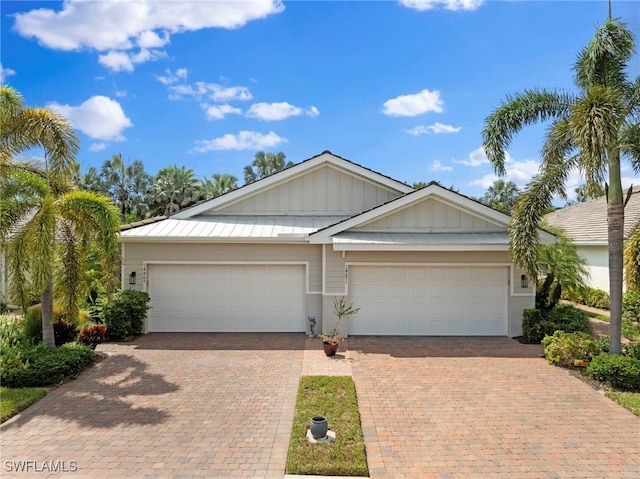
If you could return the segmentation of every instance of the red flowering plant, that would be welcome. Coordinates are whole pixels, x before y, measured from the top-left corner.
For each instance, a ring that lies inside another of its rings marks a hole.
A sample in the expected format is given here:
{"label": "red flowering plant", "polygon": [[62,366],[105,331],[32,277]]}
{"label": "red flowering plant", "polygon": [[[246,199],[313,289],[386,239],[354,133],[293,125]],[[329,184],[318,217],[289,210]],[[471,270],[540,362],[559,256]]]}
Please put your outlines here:
{"label": "red flowering plant", "polygon": [[103,341],[106,335],[106,327],[102,325],[95,325],[91,327],[87,327],[83,328],[78,337],[80,343],[90,346],[93,350],[99,344]]}

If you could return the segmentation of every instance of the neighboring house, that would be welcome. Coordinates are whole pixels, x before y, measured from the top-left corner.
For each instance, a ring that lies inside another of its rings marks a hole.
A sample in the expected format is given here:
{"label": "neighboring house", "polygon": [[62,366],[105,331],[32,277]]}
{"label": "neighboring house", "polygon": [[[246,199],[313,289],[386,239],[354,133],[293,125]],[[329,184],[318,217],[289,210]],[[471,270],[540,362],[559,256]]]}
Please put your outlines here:
{"label": "neighboring house", "polygon": [[[575,243],[579,254],[585,260],[591,276],[586,282],[589,286],[609,291],[608,248],[607,198],[603,196],[596,199],[561,209],[546,215],[544,219],[548,224],[562,228]],[[633,227],[640,219],[640,187],[635,187],[625,208],[624,237],[626,241]]]}
{"label": "neighboring house", "polygon": [[[152,306],[144,329],[148,332],[309,332],[308,317],[316,317],[316,333],[334,326],[333,298],[345,295],[361,311],[340,326],[344,334],[374,335],[521,335],[522,310],[534,306],[533,281],[528,281],[509,259],[507,230],[508,216],[434,183],[420,190],[326,152],[261,180],[178,213],[169,218],[123,226],[123,285],[135,276],[135,288],[149,292]],[[541,230],[542,237],[551,242],[553,237]]]}

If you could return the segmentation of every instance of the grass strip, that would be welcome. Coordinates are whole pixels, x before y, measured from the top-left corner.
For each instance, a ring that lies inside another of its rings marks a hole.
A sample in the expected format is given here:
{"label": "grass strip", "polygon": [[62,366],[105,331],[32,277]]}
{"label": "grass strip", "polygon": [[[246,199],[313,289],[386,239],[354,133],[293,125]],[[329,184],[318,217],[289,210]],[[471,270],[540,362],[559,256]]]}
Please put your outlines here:
{"label": "grass strip", "polygon": [[635,415],[640,416],[640,393],[626,392],[605,392],[606,396],[612,399],[635,414]]}
{"label": "grass strip", "polygon": [[[362,432],[354,382],[350,376],[304,376],[300,379],[287,462],[286,473],[291,474],[360,476],[368,476],[365,448]],[[336,432],[336,440],[332,443],[309,444],[306,435],[311,419],[315,414],[327,417],[330,430]]]}
{"label": "grass strip", "polygon": [[46,395],[48,391],[47,389],[38,387],[34,388],[12,388],[0,387],[0,422],[3,422],[31,405]]}

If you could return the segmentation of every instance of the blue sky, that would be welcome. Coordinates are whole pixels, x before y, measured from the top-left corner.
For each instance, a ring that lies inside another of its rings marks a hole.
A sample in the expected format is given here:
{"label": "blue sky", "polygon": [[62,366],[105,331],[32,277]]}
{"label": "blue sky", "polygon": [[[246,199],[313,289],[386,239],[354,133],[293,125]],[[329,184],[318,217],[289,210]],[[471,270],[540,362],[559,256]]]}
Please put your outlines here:
{"label": "blue sky", "polygon": [[[84,171],[119,152],[128,160],[142,160],[151,175],[167,164],[187,165],[200,177],[231,172],[243,183],[242,168],[253,160],[256,151],[282,151],[296,163],[326,150],[404,182],[437,180],[470,196],[480,196],[496,177],[480,146],[484,118],[510,93],[537,86],[573,90],[571,67],[579,50],[586,45],[607,15],[606,1],[546,1],[420,0],[384,1],[269,1],[242,2],[200,1],[1,1],[1,68],[3,81],[21,92],[29,105],[54,108],[69,117],[82,140],[79,158]],[[543,126],[526,129],[512,142],[506,177],[522,187],[537,171]],[[636,1],[615,1],[612,13],[629,23],[636,37],[640,38],[640,10]],[[628,166],[623,173],[625,184],[640,184],[640,180]],[[635,76],[640,72],[638,55],[629,67]],[[575,174],[569,188],[582,182]]]}

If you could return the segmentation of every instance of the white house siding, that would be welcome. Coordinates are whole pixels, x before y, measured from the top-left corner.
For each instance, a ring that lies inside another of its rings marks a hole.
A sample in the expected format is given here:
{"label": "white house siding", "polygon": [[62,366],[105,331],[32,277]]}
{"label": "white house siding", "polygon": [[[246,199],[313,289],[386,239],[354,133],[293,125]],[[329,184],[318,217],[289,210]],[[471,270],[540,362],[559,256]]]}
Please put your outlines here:
{"label": "white house siding", "polygon": [[422,231],[445,231],[449,233],[462,232],[489,232],[504,231],[504,227],[495,225],[486,220],[462,210],[458,207],[454,207],[434,198],[430,198],[415,205],[408,206],[400,211],[392,213],[375,221],[352,228],[352,231],[368,231],[372,232],[383,231]]}
{"label": "white house siding", "polygon": [[590,277],[586,279],[586,284],[591,287],[600,289],[609,292],[609,279],[608,256],[608,249],[607,245],[597,246],[578,245],[577,248],[578,253],[585,261],[590,274]]}
{"label": "white house siding", "polygon": [[353,214],[362,212],[400,196],[398,191],[353,176],[353,174],[344,172],[333,166],[322,166],[299,177],[290,180],[284,183],[272,186],[264,191],[238,201],[226,207],[210,212],[215,215],[228,214]]}

